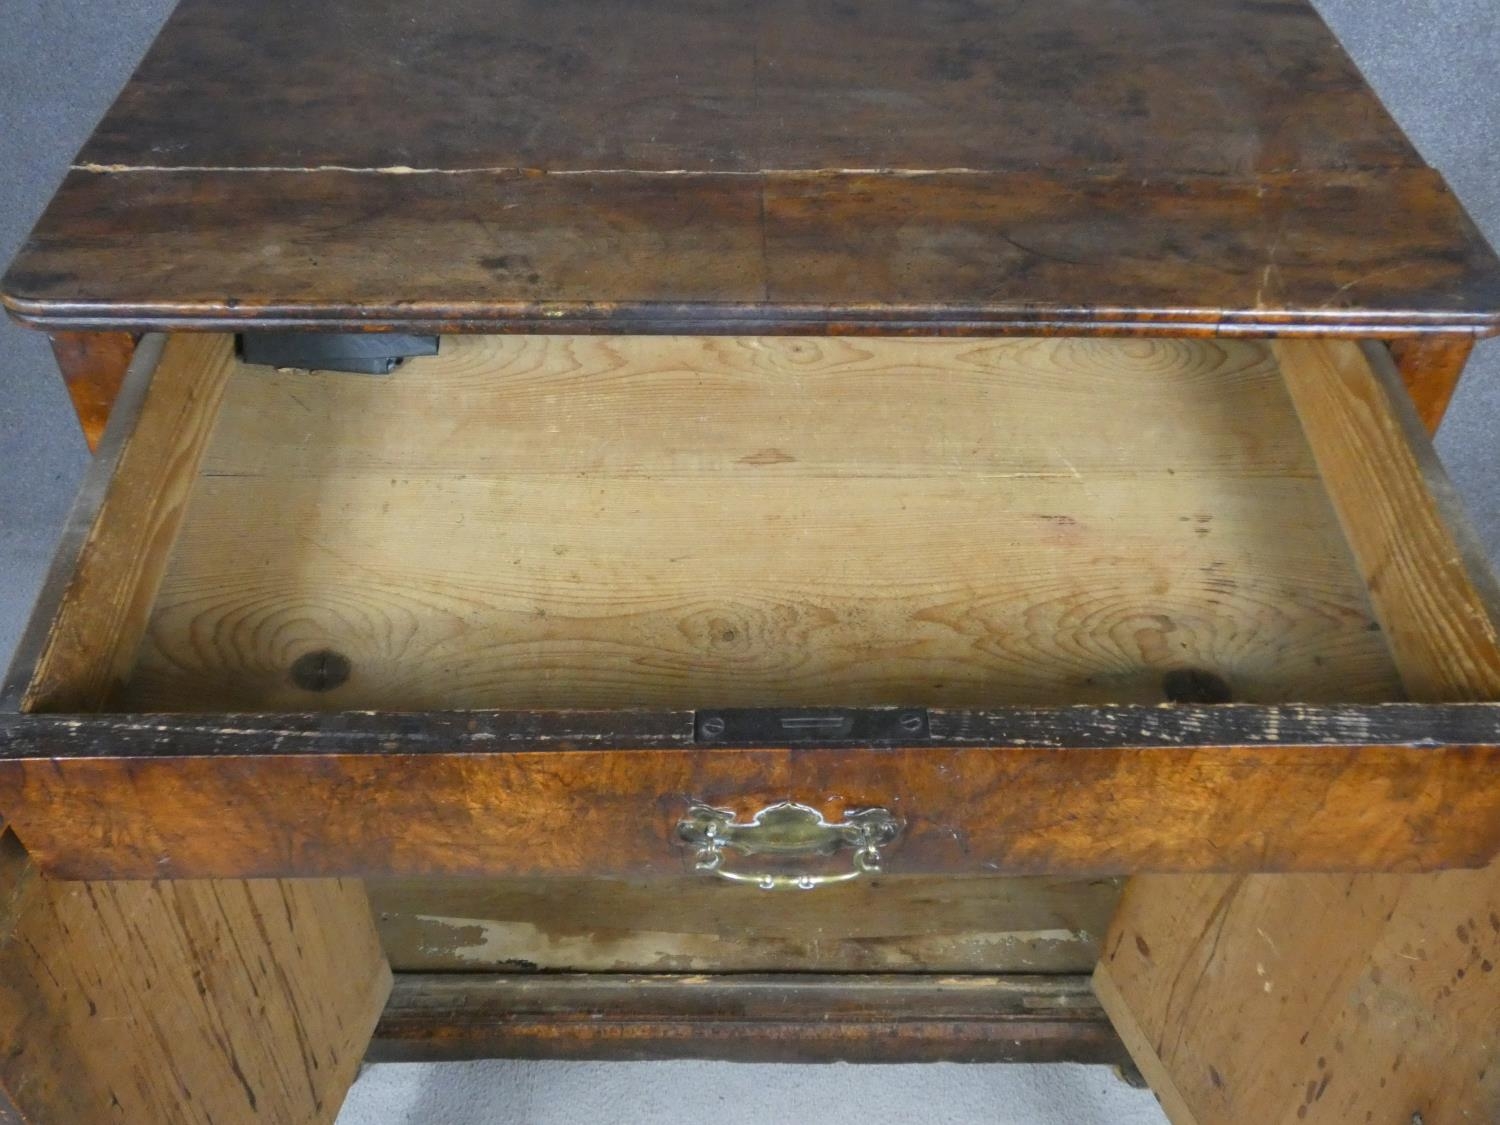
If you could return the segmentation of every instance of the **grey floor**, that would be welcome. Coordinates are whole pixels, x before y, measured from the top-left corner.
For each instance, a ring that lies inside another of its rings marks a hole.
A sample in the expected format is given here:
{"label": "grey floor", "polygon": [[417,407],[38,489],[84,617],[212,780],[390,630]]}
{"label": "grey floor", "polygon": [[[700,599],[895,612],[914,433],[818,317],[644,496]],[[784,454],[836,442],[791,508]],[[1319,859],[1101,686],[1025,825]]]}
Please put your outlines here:
{"label": "grey floor", "polygon": [[[1149,1095],[1130,1090],[1097,1067],[769,1067],[686,1063],[625,1065],[481,1063],[452,1066],[389,1066],[369,1068],[352,1093],[340,1125],[407,1122],[478,1123],[625,1122],[839,1120],[986,1122],[992,1125],[1143,1125],[1164,1120]],[[0,261],[11,257],[86,136],[172,7],[171,0],[0,0]],[[1428,161],[1441,169],[1492,241],[1500,243],[1500,20],[1495,0],[1315,0]],[[41,337],[0,323],[0,659],[6,658],[18,636],[88,455]],[[1482,345],[1439,438],[1439,448],[1492,557],[1500,554],[1500,347],[1500,340]]]}

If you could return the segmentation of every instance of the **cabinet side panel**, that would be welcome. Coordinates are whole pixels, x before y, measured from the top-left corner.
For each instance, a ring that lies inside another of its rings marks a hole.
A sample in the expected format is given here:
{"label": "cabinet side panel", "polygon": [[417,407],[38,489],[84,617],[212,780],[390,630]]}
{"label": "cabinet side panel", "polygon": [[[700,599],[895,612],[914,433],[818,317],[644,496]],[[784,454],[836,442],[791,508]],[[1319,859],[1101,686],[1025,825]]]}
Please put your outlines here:
{"label": "cabinet side panel", "polygon": [[35,872],[13,835],[0,842],[6,930],[0,936],[0,1083],[21,1120],[41,1122],[147,1121],[196,1123],[243,1121],[332,1122],[357,1070],[390,988],[390,975],[369,923],[369,907],[361,884],[346,881],[73,883],[48,880]]}

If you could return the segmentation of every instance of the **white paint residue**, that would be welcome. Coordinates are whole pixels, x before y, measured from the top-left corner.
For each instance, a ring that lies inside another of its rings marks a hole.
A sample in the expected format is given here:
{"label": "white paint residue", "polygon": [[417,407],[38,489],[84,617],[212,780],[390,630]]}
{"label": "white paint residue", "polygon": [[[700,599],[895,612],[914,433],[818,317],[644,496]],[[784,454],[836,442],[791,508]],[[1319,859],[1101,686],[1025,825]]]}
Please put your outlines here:
{"label": "white paint residue", "polygon": [[[505,961],[529,961],[542,968],[606,962],[629,967],[671,966],[679,970],[712,970],[723,960],[722,939],[716,934],[648,931],[594,934],[554,935],[525,922],[447,916],[415,915],[416,921],[454,933],[455,941],[431,940],[423,944],[422,953],[475,965],[490,965]],[[1095,940],[1088,931],[1055,928],[962,935],[964,944],[1000,946],[1009,949],[1030,945],[1086,944]],[[892,935],[888,938],[850,939],[851,944],[867,944],[874,952],[889,941],[889,955],[879,959],[891,965],[906,965],[923,942],[920,937]],[[457,940],[457,930],[475,933],[478,939]],[[952,942],[955,935],[943,935],[942,942]]]}

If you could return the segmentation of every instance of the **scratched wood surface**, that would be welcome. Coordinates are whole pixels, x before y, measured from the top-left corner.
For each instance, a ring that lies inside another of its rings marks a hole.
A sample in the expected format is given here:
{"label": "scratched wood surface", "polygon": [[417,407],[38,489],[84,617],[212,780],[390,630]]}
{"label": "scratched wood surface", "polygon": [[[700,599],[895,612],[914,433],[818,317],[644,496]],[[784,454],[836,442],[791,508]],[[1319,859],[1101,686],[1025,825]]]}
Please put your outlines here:
{"label": "scratched wood surface", "polygon": [[[143,873],[139,882],[66,883],[46,879],[9,831],[0,841],[0,1056],[0,1082],[22,1120],[210,1122],[252,1120],[332,1122],[356,1071],[391,984],[362,884],[330,880],[155,882],[162,871]],[[199,336],[147,342],[125,381],[121,403],[87,478],[17,660],[22,682],[14,685],[21,707],[103,708],[122,668],[130,665],[233,359],[228,338]]]}
{"label": "scratched wood surface", "polygon": [[1171,700],[1181,678],[1204,677],[1236,701],[1374,701],[1400,698],[1388,654],[1269,351],[1251,342],[1020,340],[999,341],[500,337],[447,339],[441,357],[413,362],[389,379],[241,368],[230,382],[137,658],[112,705],[143,711],[929,704],[954,706]]}
{"label": "scratched wood surface", "polygon": [[88,883],[56,882],[39,876],[12,834],[0,841],[0,1117],[9,1122],[63,1123],[154,1122],[195,1125],[258,1121],[332,1124],[357,1071],[392,984],[370,917],[362,885],[336,881],[264,881]]}
{"label": "scratched wood surface", "polygon": [[1082,167],[1207,173],[1420,165],[1421,161],[1308,4],[1183,0],[1062,0],[1045,6],[985,0],[847,3],[836,0],[658,0],[604,8],[581,0],[438,0],[417,19],[403,0],[253,0],[235,5],[187,0],[79,159],[84,165],[504,168],[573,171],[607,168],[743,172],[771,168],[894,169]]}
{"label": "scratched wood surface", "polygon": [[1133,870],[1416,869],[1483,862],[1494,850],[1493,790],[1478,784],[1500,743],[1490,710],[1259,708],[934,712],[932,741],[887,747],[696,746],[687,711],[451,713],[451,707],[867,703],[1128,702],[1401,698],[1390,655],[1269,348],[1252,342],[1063,340],[915,341],[511,337],[451,340],[444,355],[383,379],[238,368],[231,375],[140,650],[113,702],[128,708],[262,712],[233,718],[23,718],[7,724],[3,802],[38,860],[57,873],[580,875],[631,877],[682,872],[672,826],[692,798],[746,814],[791,794],[830,811],[895,803],[909,820],[899,871],[1113,874]]}
{"label": "scratched wood surface", "polygon": [[1419,158],[1307,2],[1067,0],[1039,5],[993,0],[772,0],[758,4],[657,0],[606,9],[583,0],[437,0],[415,17],[401,1],[186,0],[84,152],[2,286],[12,312],[49,327],[198,326],[227,323],[626,331],[1154,331],[1490,332],[1500,325],[1500,265],[1444,184]]}
{"label": "scratched wood surface", "polygon": [[1454,871],[1420,877],[1358,876],[1156,877],[1131,881],[1094,980],[1094,988],[1174,1125],[1237,1125],[1249,1121],[1278,1125],[1412,1125],[1463,1125],[1500,1120],[1500,1057],[1494,1034],[1500,1014],[1500,863],[1480,871]]}

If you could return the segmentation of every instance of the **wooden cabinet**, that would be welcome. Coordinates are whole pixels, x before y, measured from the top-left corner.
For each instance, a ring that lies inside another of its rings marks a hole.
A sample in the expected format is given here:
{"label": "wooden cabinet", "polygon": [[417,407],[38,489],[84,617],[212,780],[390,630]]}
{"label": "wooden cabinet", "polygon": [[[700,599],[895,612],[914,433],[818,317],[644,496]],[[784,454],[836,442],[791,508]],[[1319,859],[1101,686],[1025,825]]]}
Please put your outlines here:
{"label": "wooden cabinet", "polygon": [[[441,0],[412,32],[404,4],[186,1],[74,167],[4,282],[10,312],[49,331],[98,453],[12,673],[0,722],[0,800],[18,863],[43,887],[108,887],[153,917],[190,918],[169,971],[196,981],[201,952],[230,937],[293,1013],[336,1028],[339,1046],[303,1101],[260,1111],[257,1092],[294,1087],[274,1050],[239,1078],[214,1120],[330,1117],[396,969],[371,1057],[594,1056],[1137,1061],[1177,1121],[1279,1121],[1281,1086],[1371,1018],[1369,999],[1305,1002],[1315,973],[1388,973],[1386,1006],[1437,1003],[1381,960],[1415,913],[1472,931],[1474,965],[1490,964],[1476,910],[1500,845],[1500,660],[1490,576],[1428,441],[1475,338],[1500,328],[1500,263],[1304,4],[676,3],[621,8]],[[440,336],[437,349],[378,374],[251,362],[271,333],[374,344],[396,333]],[[1489,1087],[1451,1082],[1457,1046],[1401,1024],[1423,1062],[1374,1113],[1486,1109]],[[163,1062],[160,1051],[106,1028],[76,1064],[104,1093]],[[1309,1024],[1253,1063],[1245,1039],[1210,1035],[1264,996]],[[257,903],[244,919],[286,904],[286,930],[151,903],[157,886]],[[66,995],[15,987],[59,1043],[97,1028]],[[1496,1010],[1494,977],[1468,966],[1446,986],[1463,1012]],[[327,951],[298,946],[308,930],[348,938],[347,988],[326,990]],[[1276,946],[1279,985],[1244,968],[1260,932]],[[5,1078],[21,1113],[55,1112],[23,1075]],[[1307,944],[1344,926],[1364,936],[1340,954]],[[141,927],[99,939],[139,953]],[[1175,990],[1187,969],[1217,990]]]}

